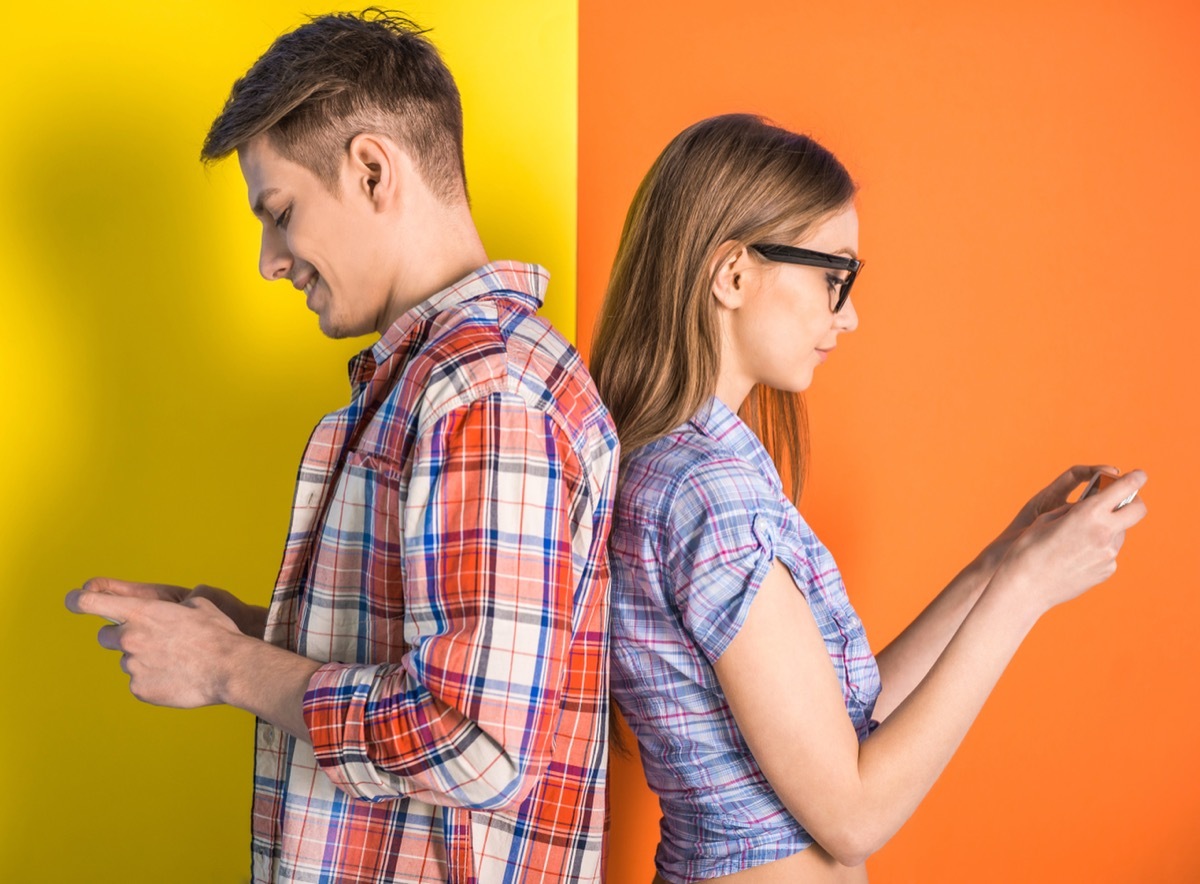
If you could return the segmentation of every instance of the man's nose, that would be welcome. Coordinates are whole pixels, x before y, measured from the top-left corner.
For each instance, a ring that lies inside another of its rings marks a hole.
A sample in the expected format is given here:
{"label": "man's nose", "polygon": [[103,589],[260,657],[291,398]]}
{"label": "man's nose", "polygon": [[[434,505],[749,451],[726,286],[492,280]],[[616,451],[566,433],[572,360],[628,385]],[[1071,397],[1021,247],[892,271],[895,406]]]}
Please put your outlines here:
{"label": "man's nose", "polygon": [[271,228],[264,228],[261,241],[259,267],[260,273],[266,280],[271,281],[288,276],[292,266],[292,257],[279,230]]}

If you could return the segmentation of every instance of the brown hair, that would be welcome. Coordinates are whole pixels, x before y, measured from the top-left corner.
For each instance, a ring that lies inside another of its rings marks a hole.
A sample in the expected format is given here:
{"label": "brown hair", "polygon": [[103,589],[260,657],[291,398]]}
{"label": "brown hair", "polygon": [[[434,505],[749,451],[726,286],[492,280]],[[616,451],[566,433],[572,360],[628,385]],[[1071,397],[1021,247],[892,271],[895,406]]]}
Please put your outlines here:
{"label": "brown hair", "polygon": [[432,43],[423,36],[425,32],[408,19],[372,7],[358,14],[338,13],[317,17],[278,38],[233,87],[222,111],[210,128],[200,155],[207,162],[223,158],[265,132],[280,155],[309,169],[335,193],[340,161],[354,136],[368,131],[393,137],[409,152],[429,188],[448,203],[466,200],[461,101],[454,80]]}
{"label": "brown hair", "polygon": [[[789,243],[852,200],[857,189],[845,168],[830,152],[810,138],[782,129],[757,116],[737,114],[710,118],[694,124],[675,137],[656,160],[639,187],[628,212],[598,324],[591,359],[591,372],[616,424],[624,457],[690,419],[715,391],[720,365],[720,324],[711,288],[723,245],[768,242]],[[803,398],[798,394],[757,385],[742,406],[739,416],[755,431],[776,464],[794,500],[799,498],[807,455],[807,426]]]}

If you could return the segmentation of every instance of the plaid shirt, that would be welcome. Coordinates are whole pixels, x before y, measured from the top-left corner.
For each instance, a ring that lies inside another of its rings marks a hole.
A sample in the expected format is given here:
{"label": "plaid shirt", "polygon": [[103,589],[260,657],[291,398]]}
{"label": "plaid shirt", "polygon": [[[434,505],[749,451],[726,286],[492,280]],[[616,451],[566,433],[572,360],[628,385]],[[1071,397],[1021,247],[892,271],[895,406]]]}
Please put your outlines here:
{"label": "plaid shirt", "polygon": [[318,423],[301,463],[289,537],[268,617],[267,641],[326,664],[312,678],[303,705],[312,747],[259,720],[253,810],[253,874],[255,882],[601,881],[606,808],[608,563],[605,551],[615,484],[617,443],[612,424],[576,351],[536,313],[548,276],[537,266],[503,262],[486,266],[404,314],[374,346],[351,361],[352,403]]}
{"label": "plaid shirt", "polygon": [[637,737],[648,783],[659,797],[663,814],[656,863],[666,881],[691,882],[733,873],[793,854],[812,844],[812,838],[788,812],[758,767],[732,716],[712,666],[740,630],[759,587],[776,559],[788,569],[812,610],[840,682],[847,711],[861,741],[872,730],[871,713],[882,685],[860,618],[851,607],[835,562],[785,495],[773,462],[753,432],[715,397],[692,420],[627,457],[611,536],[613,694]]}

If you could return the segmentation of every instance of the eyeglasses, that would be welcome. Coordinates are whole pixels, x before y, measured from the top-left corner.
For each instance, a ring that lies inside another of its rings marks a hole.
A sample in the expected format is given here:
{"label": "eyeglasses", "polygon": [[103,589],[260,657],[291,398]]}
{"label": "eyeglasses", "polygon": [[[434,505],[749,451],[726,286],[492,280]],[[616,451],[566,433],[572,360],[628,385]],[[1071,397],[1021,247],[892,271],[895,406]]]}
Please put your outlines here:
{"label": "eyeglasses", "polygon": [[853,284],[864,263],[860,260],[846,256],[825,253],[786,245],[766,244],[755,244],[750,246],[766,259],[775,262],[817,267],[849,272],[845,278],[830,278],[830,285],[837,284],[836,300],[831,298],[831,308],[833,313],[839,312],[847,301]]}

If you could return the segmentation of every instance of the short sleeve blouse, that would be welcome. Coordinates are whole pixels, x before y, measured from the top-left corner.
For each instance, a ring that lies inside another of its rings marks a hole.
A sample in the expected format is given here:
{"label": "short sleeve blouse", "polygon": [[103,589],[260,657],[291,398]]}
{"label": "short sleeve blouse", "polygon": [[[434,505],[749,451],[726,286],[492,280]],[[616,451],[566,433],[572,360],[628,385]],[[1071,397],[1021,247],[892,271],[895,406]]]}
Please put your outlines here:
{"label": "short sleeve blouse", "polygon": [[862,624],[850,604],[836,564],[785,495],[774,465],[754,433],[715,396],[691,421],[627,457],[611,537],[613,694],[637,737],[648,782],[659,797],[663,815],[656,865],[668,882],[687,882],[728,874],[788,856],[810,845],[813,841],[777,798],[739,733],[712,666],[735,637],[766,574],[776,558],[787,568],[811,607],[840,682],[847,711],[861,741],[870,732],[872,711],[880,689],[879,673]]}

